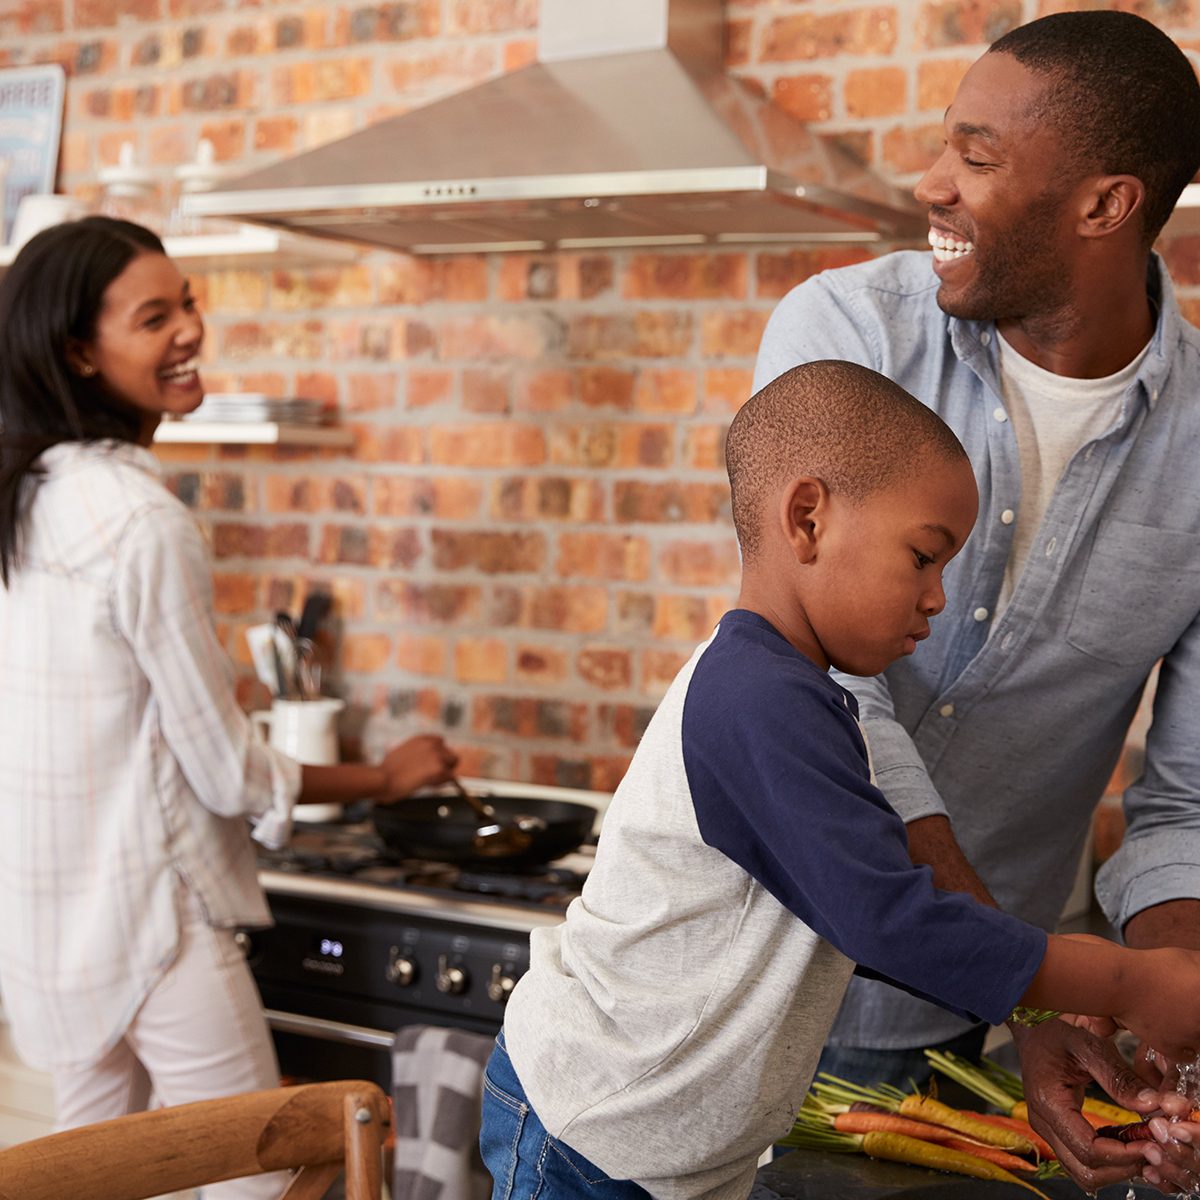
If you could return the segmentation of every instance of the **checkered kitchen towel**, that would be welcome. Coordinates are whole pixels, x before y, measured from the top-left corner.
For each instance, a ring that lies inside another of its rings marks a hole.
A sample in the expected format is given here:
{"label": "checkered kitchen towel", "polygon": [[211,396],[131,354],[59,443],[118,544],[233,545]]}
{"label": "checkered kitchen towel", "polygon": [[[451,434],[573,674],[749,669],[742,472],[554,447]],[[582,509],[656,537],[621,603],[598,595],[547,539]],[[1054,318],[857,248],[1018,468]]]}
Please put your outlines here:
{"label": "checkered kitchen towel", "polygon": [[482,1162],[478,1148],[483,1072],[495,1042],[492,1037],[463,1031],[419,1025],[398,1030],[393,1049],[393,1085],[395,1136],[394,1200],[489,1200],[493,1184]]}

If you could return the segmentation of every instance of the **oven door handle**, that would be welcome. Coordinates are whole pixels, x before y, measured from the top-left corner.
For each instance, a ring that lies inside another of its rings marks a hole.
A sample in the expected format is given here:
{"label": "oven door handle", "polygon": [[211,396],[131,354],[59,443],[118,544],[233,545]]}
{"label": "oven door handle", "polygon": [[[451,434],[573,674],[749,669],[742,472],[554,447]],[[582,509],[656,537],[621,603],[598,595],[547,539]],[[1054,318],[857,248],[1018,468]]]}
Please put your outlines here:
{"label": "oven door handle", "polygon": [[265,1014],[270,1028],[279,1032],[311,1037],[345,1044],[390,1049],[394,1046],[394,1033],[318,1018],[266,1009]]}

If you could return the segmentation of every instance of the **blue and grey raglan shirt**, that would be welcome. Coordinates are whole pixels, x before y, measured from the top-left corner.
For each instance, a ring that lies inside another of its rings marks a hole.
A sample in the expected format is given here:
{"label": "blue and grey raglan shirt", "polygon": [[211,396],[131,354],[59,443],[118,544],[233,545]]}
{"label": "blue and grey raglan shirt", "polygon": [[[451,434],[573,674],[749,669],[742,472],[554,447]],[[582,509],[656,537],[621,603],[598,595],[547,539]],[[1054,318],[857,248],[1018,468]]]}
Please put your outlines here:
{"label": "blue and grey raglan shirt", "polygon": [[758,1155],[790,1128],[854,965],[975,1019],[1001,1022],[1025,992],[1045,953],[1046,934],[1022,921],[933,887],[930,871],[910,864],[904,826],[874,786],[852,696],[793,648],[763,617],[732,611],[680,671],[650,724],[606,815],[594,869],[561,926],[532,933],[531,967],[510,997],[505,1020],[507,1047],[531,1104],[548,1130],[615,1178],[631,1178],[662,1199],[743,1197],[749,1192]]}

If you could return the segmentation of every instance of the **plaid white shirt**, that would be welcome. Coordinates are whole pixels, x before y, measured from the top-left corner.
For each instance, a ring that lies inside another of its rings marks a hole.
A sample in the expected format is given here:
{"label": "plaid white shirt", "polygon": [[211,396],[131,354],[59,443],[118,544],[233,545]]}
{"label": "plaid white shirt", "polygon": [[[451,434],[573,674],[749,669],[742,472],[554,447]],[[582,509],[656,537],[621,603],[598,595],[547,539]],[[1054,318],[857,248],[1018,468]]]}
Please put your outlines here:
{"label": "plaid white shirt", "polygon": [[235,698],[232,667],[215,637],[208,551],[190,512],[163,486],[155,457],[136,445],[108,443],[56,445],[39,460],[46,473],[31,491],[20,563],[7,590],[0,588],[0,987],[18,1050],[27,1061],[44,1068],[86,1065],[115,1045],[140,1004],[175,956],[179,933],[175,889],[181,876],[213,926],[266,925],[271,919],[257,879],[246,817],[256,821],[255,838],[273,845],[287,839],[300,782],[300,766],[257,741]]}

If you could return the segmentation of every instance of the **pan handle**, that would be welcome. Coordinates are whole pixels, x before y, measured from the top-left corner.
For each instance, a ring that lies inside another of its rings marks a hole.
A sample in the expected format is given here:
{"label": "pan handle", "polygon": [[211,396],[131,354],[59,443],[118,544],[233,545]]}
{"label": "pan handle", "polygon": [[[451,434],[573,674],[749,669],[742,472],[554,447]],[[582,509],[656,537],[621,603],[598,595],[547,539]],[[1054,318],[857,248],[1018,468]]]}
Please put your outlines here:
{"label": "pan handle", "polygon": [[393,1033],[329,1020],[267,1009],[265,1013],[270,1028],[279,1032],[311,1037],[343,1044],[392,1049],[395,1039]]}

